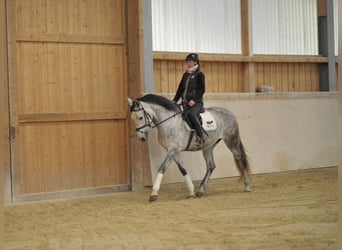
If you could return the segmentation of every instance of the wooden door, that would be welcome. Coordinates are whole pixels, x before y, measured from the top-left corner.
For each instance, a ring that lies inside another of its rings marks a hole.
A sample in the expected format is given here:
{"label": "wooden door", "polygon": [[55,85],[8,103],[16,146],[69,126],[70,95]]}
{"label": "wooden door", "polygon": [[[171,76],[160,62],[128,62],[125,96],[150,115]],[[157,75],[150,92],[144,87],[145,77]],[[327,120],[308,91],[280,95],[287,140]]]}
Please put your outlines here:
{"label": "wooden door", "polygon": [[130,189],[129,144],[127,110],[127,69],[125,0],[8,0],[9,58],[10,116],[12,131],[11,147],[12,153],[12,184],[13,202],[21,201],[108,192]]}

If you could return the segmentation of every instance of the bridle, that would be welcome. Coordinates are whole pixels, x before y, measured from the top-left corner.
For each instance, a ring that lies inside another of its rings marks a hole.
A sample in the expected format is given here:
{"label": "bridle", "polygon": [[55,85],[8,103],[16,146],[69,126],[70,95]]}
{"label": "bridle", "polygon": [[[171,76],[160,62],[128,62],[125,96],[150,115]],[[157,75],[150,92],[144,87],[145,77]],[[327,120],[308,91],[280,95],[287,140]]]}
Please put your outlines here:
{"label": "bridle", "polygon": [[153,119],[150,114],[146,111],[141,103],[139,103],[139,107],[133,107],[131,111],[131,113],[141,111],[143,111],[143,115],[145,122],[145,124],[141,126],[136,128],[136,131],[141,133],[145,133],[145,132],[141,130],[144,129],[146,127],[153,127]]}
{"label": "bridle", "polygon": [[153,125],[153,119],[151,115],[144,109],[143,105],[139,102],[139,107],[137,108],[133,107],[131,110],[131,114],[133,112],[143,111],[144,118],[145,122],[145,124],[141,126],[136,128],[136,131],[141,133],[145,133],[145,132],[141,130],[146,127],[154,128],[158,126],[168,120],[182,113],[183,111],[181,108],[180,111],[161,121],[160,122]]}

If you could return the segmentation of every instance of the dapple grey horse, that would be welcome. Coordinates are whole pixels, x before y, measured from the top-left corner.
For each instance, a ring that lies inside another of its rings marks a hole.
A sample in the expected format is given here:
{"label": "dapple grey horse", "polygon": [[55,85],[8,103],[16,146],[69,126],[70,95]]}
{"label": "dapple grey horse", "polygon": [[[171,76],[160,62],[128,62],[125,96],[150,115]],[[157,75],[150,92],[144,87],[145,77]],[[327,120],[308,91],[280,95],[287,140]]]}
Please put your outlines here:
{"label": "dapple grey horse", "polygon": [[189,197],[194,197],[194,186],[192,181],[184,167],[180,155],[180,151],[203,151],[203,155],[206,162],[207,170],[205,175],[196,194],[197,198],[203,195],[209,179],[215,168],[215,164],[213,156],[213,148],[222,140],[232,153],[241,178],[244,178],[245,191],[251,191],[250,186],[249,176],[251,172],[247,156],[239,134],[239,128],[237,120],[233,113],[226,109],[218,107],[210,107],[205,110],[211,113],[217,124],[217,128],[212,131],[207,131],[204,144],[200,145],[193,135],[194,131],[189,130],[181,115],[182,111],[180,106],[161,96],[152,94],[148,94],[140,98],[136,99],[127,98],[130,106],[131,117],[135,123],[137,136],[141,141],[145,141],[148,137],[149,129],[156,127],[158,130],[158,140],[162,147],[166,149],[167,153],[165,158],[162,162],[155,180],[149,200],[154,201],[158,198],[158,194],[163,176],[172,160],[174,161],[183,175],[189,191]]}

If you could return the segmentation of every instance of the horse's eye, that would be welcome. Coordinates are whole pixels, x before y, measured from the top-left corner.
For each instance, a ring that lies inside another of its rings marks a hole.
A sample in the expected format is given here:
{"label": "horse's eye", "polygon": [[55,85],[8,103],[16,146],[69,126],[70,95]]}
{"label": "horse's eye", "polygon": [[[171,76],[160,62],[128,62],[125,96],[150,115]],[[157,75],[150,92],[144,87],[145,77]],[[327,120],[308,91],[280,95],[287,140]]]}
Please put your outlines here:
{"label": "horse's eye", "polygon": [[143,120],[143,117],[139,117],[139,120]]}

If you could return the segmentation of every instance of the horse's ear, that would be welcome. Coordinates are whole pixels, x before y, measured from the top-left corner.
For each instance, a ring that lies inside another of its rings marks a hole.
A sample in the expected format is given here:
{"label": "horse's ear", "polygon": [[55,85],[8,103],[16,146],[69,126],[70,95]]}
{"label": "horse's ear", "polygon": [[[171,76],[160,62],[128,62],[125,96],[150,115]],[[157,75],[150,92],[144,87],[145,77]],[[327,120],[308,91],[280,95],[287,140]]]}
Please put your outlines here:
{"label": "horse's ear", "polygon": [[133,100],[133,99],[128,97],[128,103],[131,107],[132,106],[134,101]]}

